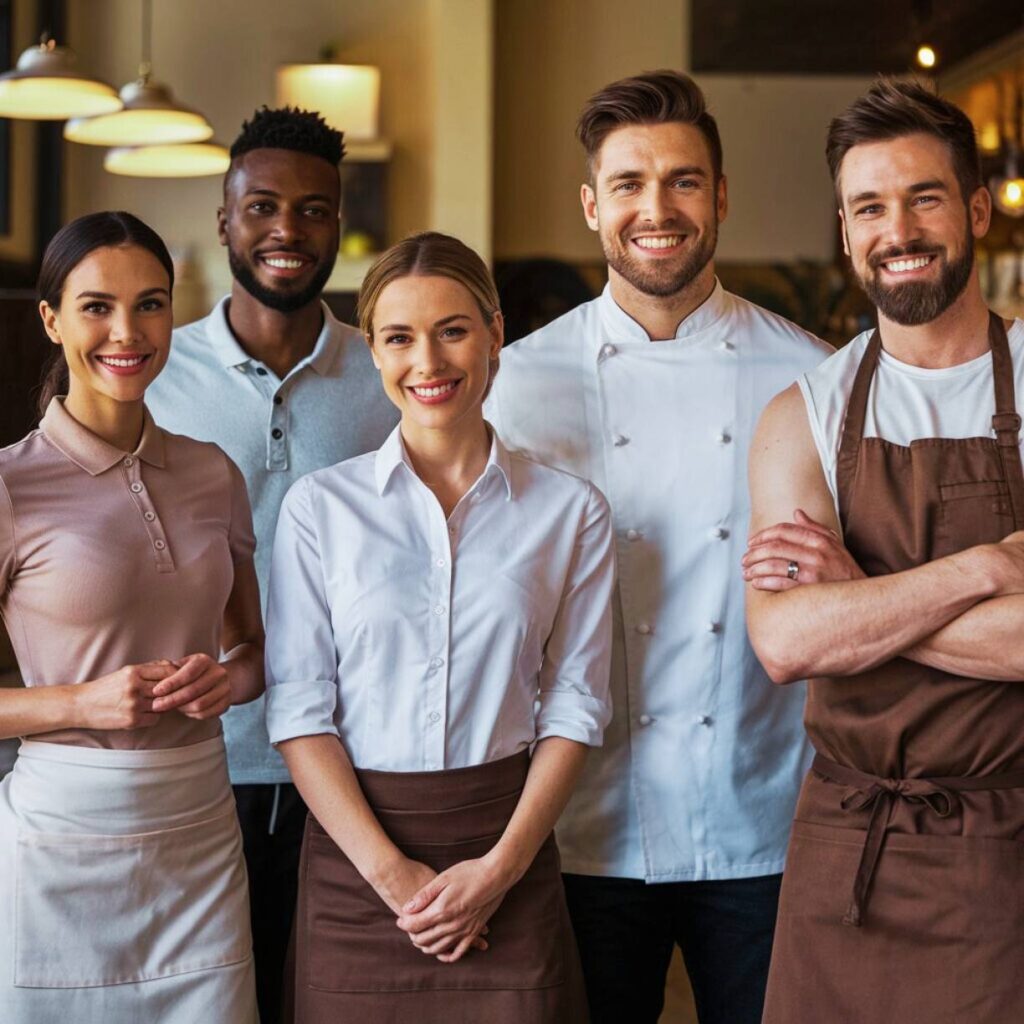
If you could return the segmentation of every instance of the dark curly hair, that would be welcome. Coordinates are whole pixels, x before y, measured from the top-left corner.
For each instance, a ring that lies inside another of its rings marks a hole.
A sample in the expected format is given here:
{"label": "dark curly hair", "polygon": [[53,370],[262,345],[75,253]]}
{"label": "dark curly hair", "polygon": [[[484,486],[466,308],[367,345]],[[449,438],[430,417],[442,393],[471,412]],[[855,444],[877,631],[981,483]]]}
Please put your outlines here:
{"label": "dark curly hair", "polygon": [[297,151],[320,157],[337,167],[344,155],[343,133],[330,127],[317,112],[288,107],[273,110],[264,106],[253,114],[252,118],[243,123],[241,132],[230,148],[231,161],[255,149],[274,148]]}

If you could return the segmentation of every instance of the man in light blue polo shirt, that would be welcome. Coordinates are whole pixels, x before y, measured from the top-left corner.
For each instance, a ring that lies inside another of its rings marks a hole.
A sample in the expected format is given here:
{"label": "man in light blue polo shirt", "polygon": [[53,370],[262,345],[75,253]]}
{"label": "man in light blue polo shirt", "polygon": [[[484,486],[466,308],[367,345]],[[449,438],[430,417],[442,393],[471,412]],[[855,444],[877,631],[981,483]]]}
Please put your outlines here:
{"label": "man in light blue polo shirt", "polygon": [[[290,485],[305,473],[378,448],[397,421],[397,412],[385,397],[362,334],[335,319],[320,298],[338,252],[342,137],[313,112],[261,109],[243,127],[231,150],[232,162],[224,181],[224,205],[218,212],[218,231],[234,276],[232,290],[206,318],[174,331],[170,360],[145,397],[156,422],[168,430],[219,444],[240,468],[247,480],[258,544],[255,558],[262,594],[266,596],[271,550],[280,504]],[[305,808],[280,757],[268,743],[262,699],[230,710],[223,718],[230,770],[243,833],[249,877],[259,1005],[262,1024],[279,1020],[283,966],[293,912]]]}

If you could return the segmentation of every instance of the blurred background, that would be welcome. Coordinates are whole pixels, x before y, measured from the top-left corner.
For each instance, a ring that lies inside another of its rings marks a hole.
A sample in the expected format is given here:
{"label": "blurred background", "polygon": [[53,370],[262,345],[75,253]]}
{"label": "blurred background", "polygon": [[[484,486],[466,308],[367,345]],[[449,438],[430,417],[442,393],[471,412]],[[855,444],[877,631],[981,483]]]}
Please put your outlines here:
{"label": "blurred background", "polygon": [[[1024,315],[1024,5],[1012,0],[643,0],[300,0],[0,0],[0,113],[0,445],[15,441],[34,425],[34,394],[47,351],[32,293],[41,250],[63,222],[91,210],[130,209],[157,229],[172,248],[178,271],[174,314],[179,324],[203,316],[230,287],[230,274],[214,228],[227,147],[256,107],[287,102],[323,110],[346,135],[344,232],[327,299],[339,315],[350,318],[359,283],[375,252],[415,230],[435,229],[456,234],[493,262],[511,341],[596,294],[605,282],[600,247],[581,217],[578,195],[585,164],[572,132],[580,106],[591,93],[613,79],[662,66],[690,71],[702,87],[722,131],[730,212],[720,234],[717,269],[725,285],[839,345],[871,323],[871,308],[847,276],[823,152],[826,124],[880,73],[917,74],[967,110],[977,129],[997,209],[992,229],[977,253],[991,306],[1007,316]],[[664,1022],[695,1020],[684,975],[676,963]],[[14,663],[0,635],[0,679],[17,683]],[[84,119],[55,108],[72,94]]]}

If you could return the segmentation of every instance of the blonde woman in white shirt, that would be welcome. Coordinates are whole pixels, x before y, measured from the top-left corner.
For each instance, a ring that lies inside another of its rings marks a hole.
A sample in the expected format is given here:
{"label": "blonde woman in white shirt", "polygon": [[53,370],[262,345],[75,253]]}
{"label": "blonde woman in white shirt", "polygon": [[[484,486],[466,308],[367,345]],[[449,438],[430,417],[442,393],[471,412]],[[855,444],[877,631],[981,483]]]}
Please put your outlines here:
{"label": "blonde woman in white shirt", "polygon": [[479,257],[456,239],[430,232],[408,238],[384,254],[369,272],[360,295],[360,318],[386,393],[402,413],[400,425],[380,450],[309,475],[292,488],[282,508],[273,558],[268,613],[268,727],[311,811],[304,844],[296,938],[296,1022],[314,1024],[328,1020],[569,1024],[587,1020],[576,949],[568,921],[552,830],[582,767],[588,746],[599,745],[611,711],[608,697],[613,541],[607,502],[591,484],[509,453],[483,419],[482,405],[498,363],[503,327],[493,280]]}

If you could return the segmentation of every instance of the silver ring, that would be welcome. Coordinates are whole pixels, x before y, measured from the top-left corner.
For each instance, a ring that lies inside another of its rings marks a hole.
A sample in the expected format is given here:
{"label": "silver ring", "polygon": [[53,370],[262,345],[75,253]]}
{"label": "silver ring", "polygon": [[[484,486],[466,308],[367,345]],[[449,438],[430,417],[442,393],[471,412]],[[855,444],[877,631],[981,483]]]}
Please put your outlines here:
{"label": "silver ring", "polygon": [[797,580],[799,569],[798,562],[790,560],[788,564],[786,574],[789,579],[795,581]]}

